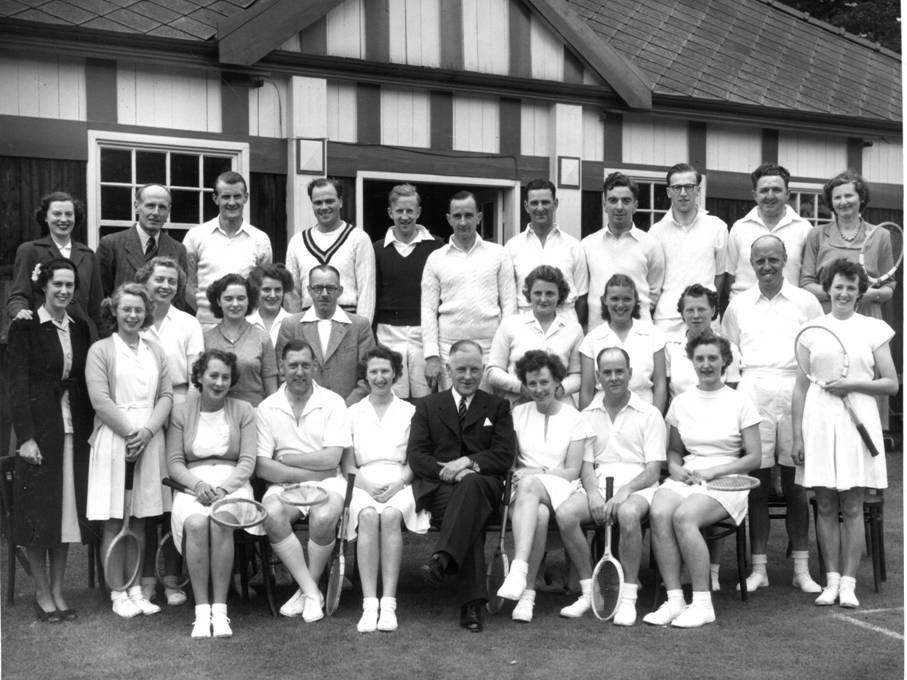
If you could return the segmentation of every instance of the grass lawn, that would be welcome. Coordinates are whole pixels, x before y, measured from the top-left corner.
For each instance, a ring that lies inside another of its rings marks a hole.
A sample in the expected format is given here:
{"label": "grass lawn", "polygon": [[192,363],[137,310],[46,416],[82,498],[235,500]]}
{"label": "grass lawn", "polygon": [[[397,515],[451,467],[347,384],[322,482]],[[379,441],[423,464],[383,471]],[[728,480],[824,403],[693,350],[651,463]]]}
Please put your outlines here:
{"label": "grass lawn", "polygon": [[[488,617],[484,634],[469,634],[457,626],[457,607],[451,589],[431,590],[418,579],[417,568],[431,552],[432,538],[407,537],[398,600],[399,631],[364,635],[355,632],[361,602],[357,591],[345,592],[337,615],[315,624],[270,617],[264,599],[229,602],[234,636],[227,640],[190,641],[191,606],[168,608],[156,616],[123,621],[112,614],[106,592],[86,589],[86,552],[80,545],[71,551],[67,576],[70,604],[80,612],[78,622],[50,625],[37,622],[31,607],[31,582],[19,568],[15,606],[1,605],[3,679],[148,678],[230,679],[235,678],[486,678],[700,678],[903,679],[904,663],[902,456],[889,454],[890,489],[886,493],[885,524],[888,576],[880,594],[873,593],[871,560],[864,557],[857,581],[861,609],[816,608],[808,596],[790,587],[791,564],[783,556],[786,540],[781,522],[774,522],[768,560],[771,588],[753,593],[745,606],[734,591],[735,570],[731,540],[727,541],[722,570],[722,590],[714,595],[717,622],[698,630],[659,629],[640,624],[624,630],[592,618],[571,621],[559,618],[556,611],[574,598],[557,592],[539,592],[533,624],[512,623],[509,604],[497,617]],[[643,566],[640,619],[652,602],[651,573]],[[4,588],[9,555],[0,552]],[[287,587],[277,593],[281,602],[292,593]],[[818,567],[815,557],[810,563],[815,577]]]}

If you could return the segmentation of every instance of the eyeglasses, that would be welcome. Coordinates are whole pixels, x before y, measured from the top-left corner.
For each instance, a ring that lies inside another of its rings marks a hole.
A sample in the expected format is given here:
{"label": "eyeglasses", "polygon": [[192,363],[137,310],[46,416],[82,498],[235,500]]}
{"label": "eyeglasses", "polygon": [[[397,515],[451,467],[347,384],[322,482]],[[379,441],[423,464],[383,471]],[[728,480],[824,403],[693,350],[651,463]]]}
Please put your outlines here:
{"label": "eyeglasses", "polygon": [[688,193],[691,193],[699,187],[695,184],[676,184],[674,185],[670,185],[669,187],[673,192],[678,193],[685,191]]}
{"label": "eyeglasses", "polygon": [[333,295],[339,290],[339,286],[329,285],[311,285],[307,287],[312,294],[316,294],[327,293]]}

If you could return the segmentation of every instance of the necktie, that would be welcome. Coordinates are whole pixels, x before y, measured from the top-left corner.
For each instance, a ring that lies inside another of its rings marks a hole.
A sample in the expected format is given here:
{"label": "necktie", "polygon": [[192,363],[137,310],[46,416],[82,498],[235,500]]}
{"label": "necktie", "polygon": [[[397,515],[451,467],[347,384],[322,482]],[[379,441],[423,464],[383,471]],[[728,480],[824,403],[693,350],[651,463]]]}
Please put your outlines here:
{"label": "necktie", "polygon": [[148,241],[145,249],[144,258],[146,262],[153,258],[157,252],[157,245],[155,236],[151,236]]}
{"label": "necktie", "polygon": [[467,404],[466,397],[462,397],[459,406],[458,411],[458,415],[461,426],[466,416],[467,410]]}

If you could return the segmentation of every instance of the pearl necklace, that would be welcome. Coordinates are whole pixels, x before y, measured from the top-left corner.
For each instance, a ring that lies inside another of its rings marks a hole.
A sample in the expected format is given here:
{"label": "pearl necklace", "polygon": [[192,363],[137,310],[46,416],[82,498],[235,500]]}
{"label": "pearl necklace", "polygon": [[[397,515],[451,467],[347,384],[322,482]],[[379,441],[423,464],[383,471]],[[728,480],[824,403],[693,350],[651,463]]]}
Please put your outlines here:
{"label": "pearl necklace", "polygon": [[861,218],[857,228],[854,233],[850,237],[846,236],[841,228],[840,224],[836,219],[836,224],[839,234],[843,240],[849,243],[854,242],[858,235],[859,235],[863,225],[863,220]]}

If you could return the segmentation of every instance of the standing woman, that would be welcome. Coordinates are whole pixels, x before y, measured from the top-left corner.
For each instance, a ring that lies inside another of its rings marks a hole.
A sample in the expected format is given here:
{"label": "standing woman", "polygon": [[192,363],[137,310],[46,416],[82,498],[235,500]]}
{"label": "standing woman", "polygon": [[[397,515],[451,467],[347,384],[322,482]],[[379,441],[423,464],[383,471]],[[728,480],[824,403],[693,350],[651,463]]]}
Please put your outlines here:
{"label": "standing woman", "polygon": [[291,272],[281,263],[274,263],[255,267],[249,274],[249,280],[258,293],[258,306],[256,310],[248,315],[247,320],[253,325],[263,329],[269,333],[272,344],[276,347],[277,340],[282,320],[290,316],[283,306],[286,294],[294,290],[294,282]]}
{"label": "standing woman", "polygon": [[[16,510],[13,530],[16,544],[24,546],[36,587],[34,607],[40,621],[54,622],[74,620],[78,615],[66,602],[62,591],[69,544],[87,540],[90,532],[85,516],[85,508],[92,412],[87,396],[84,372],[90,341],[88,321],[66,313],[79,285],[76,267],[72,261],[59,257],[38,265],[35,286],[42,291],[43,303],[31,317],[15,319],[10,328],[8,341],[10,394],[15,395],[11,405],[13,425],[19,441],[15,472],[14,506]],[[46,570],[49,557],[50,579]]]}
{"label": "standing woman", "polygon": [[[831,313],[809,323],[831,329],[844,345],[850,364],[848,375],[821,388],[811,383],[802,371],[798,373],[792,403],[794,459],[798,464],[796,483],[814,489],[818,512],[817,537],[828,568],[826,587],[814,602],[818,605],[832,605],[837,599],[842,607],[854,608],[860,606],[855,594],[855,578],[864,543],[863,501],[866,488],[881,489],[888,487],[885,455],[871,456],[846,411],[841,397],[848,395],[854,409],[879,451],[884,451],[880,419],[873,396],[897,394],[899,383],[889,347],[895,331],[883,321],[856,313],[855,308],[868,288],[868,279],[859,265],[842,258],[831,263],[823,274],[823,287],[830,299]],[[805,348],[809,365],[819,364],[839,349],[832,344]]]}
{"label": "standing woman", "polygon": [[[363,613],[357,625],[358,632],[393,631],[397,629],[396,594],[402,551],[401,522],[405,522],[408,530],[422,534],[429,529],[430,516],[427,510],[417,513],[411,485],[413,473],[406,461],[406,452],[414,406],[395,395],[392,387],[403,371],[402,355],[383,346],[379,346],[368,351],[364,358],[365,378],[370,391],[368,397],[350,406],[348,412],[352,430],[353,447],[345,449],[341,463],[344,474],[356,473],[356,483],[351,504],[350,517],[358,526],[357,556],[363,595]],[[378,601],[377,584],[380,563],[382,598]]]}
{"label": "standing woman", "polygon": [[504,318],[494,336],[489,356],[487,375],[488,382],[500,396],[509,399],[512,405],[532,401],[532,397],[517,376],[515,365],[530,350],[542,350],[556,354],[567,369],[567,374],[560,386],[558,397],[573,403],[572,395],[578,392],[580,387],[580,363],[579,346],[583,339],[582,328],[572,315],[560,312],[571,290],[560,269],[549,265],[540,265],[527,274],[523,293],[532,308],[521,313]]}
{"label": "standing woman", "polygon": [[230,396],[248,402],[255,408],[266,397],[277,390],[277,363],[273,344],[268,331],[253,325],[246,320],[247,313],[257,305],[257,291],[247,279],[237,274],[227,274],[210,285],[206,292],[213,315],[222,321],[204,333],[205,349],[219,349],[236,355],[239,378],[230,391]]}
{"label": "standing woman", "polygon": [[36,240],[23,243],[17,249],[14,267],[14,276],[7,304],[7,311],[10,319],[31,318],[32,312],[42,304],[43,292],[32,287],[37,265],[61,257],[69,259],[75,267],[78,286],[68,310],[71,316],[80,316],[88,321],[93,338],[97,337],[97,329],[100,319],[100,307],[103,296],[99,264],[93,251],[85,245],[72,239],[72,232],[84,222],[85,214],[84,205],[65,192],[54,192],[44,196],[35,214],[36,222],[48,231],[47,235]]}
{"label": "standing woman", "polygon": [[634,394],[664,412],[667,394],[665,359],[665,342],[663,334],[650,323],[639,322],[640,316],[639,294],[632,279],[624,274],[615,274],[606,283],[601,300],[602,316],[606,323],[595,328],[586,335],[580,347],[582,377],[578,409],[583,410],[592,400],[596,392],[596,358],[601,350],[607,347],[620,347],[630,355],[632,374],[629,387]]}
{"label": "standing woman", "polygon": [[[115,327],[114,334],[91,345],[86,366],[86,380],[90,399],[96,414],[89,469],[87,515],[89,520],[104,522],[102,546],[104,554],[122,526],[124,497],[135,521],[132,526],[138,535],[143,535],[145,517],[156,517],[170,510],[170,496],[164,493],[160,481],[166,474],[163,427],[172,407],[172,392],[165,352],[157,344],[141,337],[141,331],[153,322],[153,308],[147,293],[141,283],[122,283],[102,305],[103,315],[111,317]],[[111,591],[114,612],[123,618],[158,613],[161,609],[147,600],[137,578],[126,589]],[[119,551],[112,555],[107,568],[117,573],[125,572],[125,555]],[[131,492],[126,490],[126,461],[135,461]]]}
{"label": "standing woman", "polygon": [[[166,255],[154,257],[135,273],[135,280],[144,285],[153,305],[153,322],[141,332],[142,337],[157,343],[165,352],[173,394],[174,406],[185,402],[188,390],[192,365],[204,349],[203,335],[201,325],[195,317],[175,308],[172,304],[174,299],[183,299],[186,282],[186,273],[174,258]],[[158,534],[158,526],[170,526],[169,517],[164,516],[160,521],[147,521],[145,528],[145,564],[143,569],[142,584],[146,599],[153,600],[157,579],[154,575],[154,563]],[[165,595],[168,605],[177,606],[185,603],[186,595],[178,585],[179,556],[172,543],[168,542],[165,549]],[[170,493],[169,489],[163,489],[164,495]]]}

